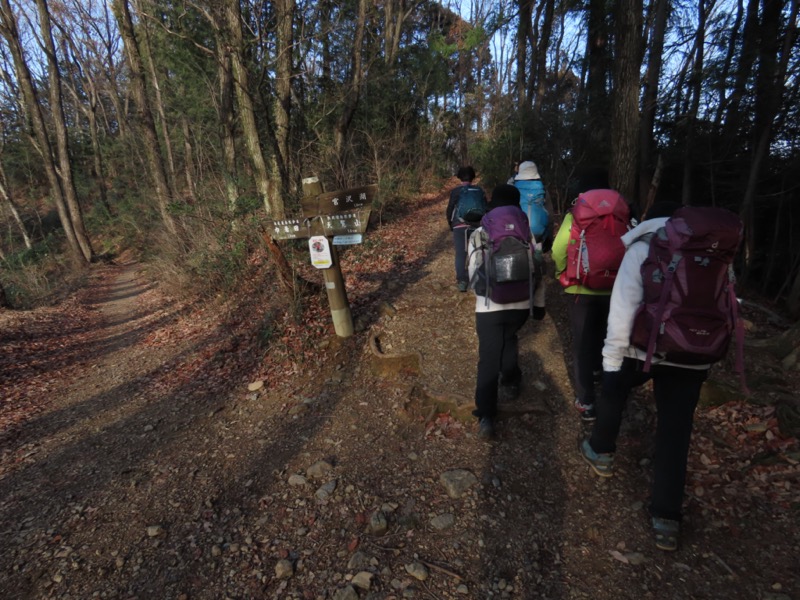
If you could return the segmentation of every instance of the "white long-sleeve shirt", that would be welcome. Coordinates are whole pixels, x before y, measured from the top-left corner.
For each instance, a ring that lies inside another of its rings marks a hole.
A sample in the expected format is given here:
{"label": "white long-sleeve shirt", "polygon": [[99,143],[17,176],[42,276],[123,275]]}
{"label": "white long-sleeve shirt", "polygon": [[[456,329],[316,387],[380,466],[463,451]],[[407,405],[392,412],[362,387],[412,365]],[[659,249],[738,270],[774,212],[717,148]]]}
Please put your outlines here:
{"label": "white long-sleeve shirt", "polygon": [[[470,281],[472,281],[475,273],[483,262],[483,253],[480,248],[481,242],[481,235],[483,227],[477,229],[470,235],[468,246],[468,269]],[[530,300],[523,301],[512,303],[501,304],[493,302],[490,298],[476,294],[476,302],[475,311],[480,313],[519,309],[530,310]],[[542,280],[537,287],[534,293],[533,304],[536,307],[545,307],[545,290],[544,281]],[[536,240],[531,240],[535,244]]]}
{"label": "white long-sleeve shirt", "polygon": [[[644,235],[653,234],[665,224],[668,219],[664,217],[645,220],[620,238],[626,247],[626,252],[616,277],[611,296],[606,339],[603,348],[603,370],[608,371],[619,371],[624,358],[628,356],[645,362],[647,353],[631,345],[630,341],[634,320],[637,310],[643,301],[643,283],[641,275],[641,266],[647,257],[649,250],[649,237],[641,239]],[[654,354],[651,362],[693,369],[708,369],[711,365],[685,365],[668,362]]]}

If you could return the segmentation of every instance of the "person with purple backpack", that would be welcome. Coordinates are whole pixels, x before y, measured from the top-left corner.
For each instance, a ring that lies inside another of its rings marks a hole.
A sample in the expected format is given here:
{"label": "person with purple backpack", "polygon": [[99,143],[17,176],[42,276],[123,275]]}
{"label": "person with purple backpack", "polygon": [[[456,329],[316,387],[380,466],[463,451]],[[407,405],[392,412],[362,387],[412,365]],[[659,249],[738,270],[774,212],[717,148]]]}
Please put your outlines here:
{"label": "person with purple backpack", "polygon": [[666,551],[677,550],[690,440],[695,410],[711,364],[725,355],[732,332],[737,330],[738,317],[731,264],[741,239],[741,220],[726,209],[683,207],[673,202],[658,202],[648,212],[644,221],[623,236],[626,252],[615,281],[611,297],[606,338],[602,351],[603,363],[602,390],[596,404],[596,418],[589,438],[581,440],[578,451],[596,474],[602,477],[612,477],[616,443],[627,398],[632,389],[652,380],[657,413],[653,484],[650,508],[656,547]]}
{"label": "person with purple backpack", "polygon": [[468,266],[471,288],[475,293],[476,330],[479,343],[474,415],[479,419],[478,435],[486,440],[494,437],[499,391],[505,398],[514,399],[519,395],[523,375],[518,363],[518,332],[532,313],[537,321],[545,316],[544,295],[536,293],[539,257],[535,256],[535,242],[530,231],[527,217],[520,207],[520,193],[513,185],[503,184],[493,189],[488,211],[481,221],[481,226],[470,236]]}

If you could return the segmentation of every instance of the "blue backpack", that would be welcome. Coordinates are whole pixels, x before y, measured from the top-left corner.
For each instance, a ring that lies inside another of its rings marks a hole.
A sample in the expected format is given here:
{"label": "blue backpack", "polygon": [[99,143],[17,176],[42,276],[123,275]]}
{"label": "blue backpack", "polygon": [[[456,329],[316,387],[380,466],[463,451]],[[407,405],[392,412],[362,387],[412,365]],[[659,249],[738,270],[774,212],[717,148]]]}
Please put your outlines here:
{"label": "blue backpack", "polygon": [[463,223],[476,227],[479,225],[481,220],[487,211],[487,204],[485,194],[481,187],[469,185],[462,188],[455,211],[455,217],[454,222]]}
{"label": "blue backpack", "polygon": [[537,241],[542,241],[544,234],[548,227],[549,221],[549,215],[545,206],[545,191],[544,186],[541,180],[518,180],[513,183],[520,192],[520,207],[527,215],[530,225],[531,231]]}

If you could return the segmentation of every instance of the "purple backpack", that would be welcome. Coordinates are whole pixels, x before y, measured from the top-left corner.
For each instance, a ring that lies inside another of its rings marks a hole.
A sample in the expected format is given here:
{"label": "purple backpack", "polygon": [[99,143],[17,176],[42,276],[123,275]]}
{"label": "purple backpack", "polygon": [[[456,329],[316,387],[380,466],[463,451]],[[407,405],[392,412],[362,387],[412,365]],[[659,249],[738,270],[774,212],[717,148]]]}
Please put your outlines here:
{"label": "purple backpack", "polygon": [[532,251],[530,245],[530,230],[527,217],[518,206],[501,206],[489,211],[481,220],[483,242],[479,250],[483,252],[482,265],[475,272],[471,285],[477,295],[484,296],[496,303],[505,304],[527,300],[533,296],[534,276],[534,264]]}
{"label": "purple backpack", "polygon": [[713,207],[682,207],[651,237],[648,256],[642,264],[643,302],[636,313],[631,336],[631,344],[647,353],[644,371],[649,371],[654,353],[676,364],[697,365],[717,362],[725,357],[733,332],[737,334],[737,371],[743,374],[743,359],[742,354],[743,330],[734,289],[735,278],[732,264],[742,238],[742,223],[738,216],[725,209]]}

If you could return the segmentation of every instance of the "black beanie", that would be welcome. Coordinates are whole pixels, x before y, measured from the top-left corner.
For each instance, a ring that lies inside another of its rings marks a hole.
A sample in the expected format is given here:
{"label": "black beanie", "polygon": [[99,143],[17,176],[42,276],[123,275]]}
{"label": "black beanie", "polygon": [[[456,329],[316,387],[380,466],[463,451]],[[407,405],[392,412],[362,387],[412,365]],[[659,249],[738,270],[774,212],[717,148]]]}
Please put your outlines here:
{"label": "black beanie", "polygon": [[519,206],[520,202],[520,195],[519,191],[515,186],[507,184],[503,184],[496,186],[492,192],[490,208],[495,208],[501,206]]}

